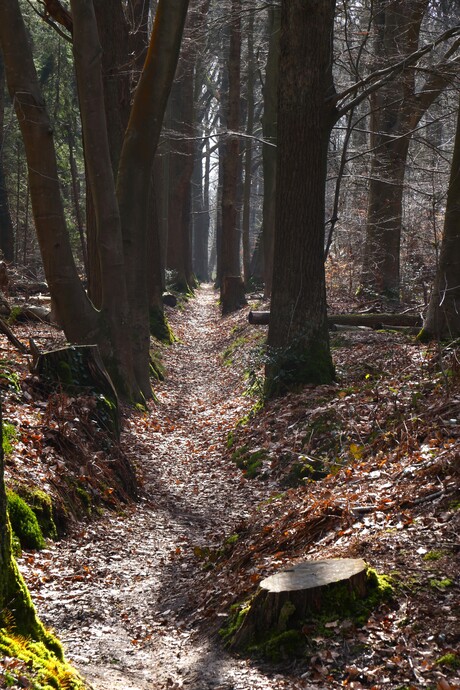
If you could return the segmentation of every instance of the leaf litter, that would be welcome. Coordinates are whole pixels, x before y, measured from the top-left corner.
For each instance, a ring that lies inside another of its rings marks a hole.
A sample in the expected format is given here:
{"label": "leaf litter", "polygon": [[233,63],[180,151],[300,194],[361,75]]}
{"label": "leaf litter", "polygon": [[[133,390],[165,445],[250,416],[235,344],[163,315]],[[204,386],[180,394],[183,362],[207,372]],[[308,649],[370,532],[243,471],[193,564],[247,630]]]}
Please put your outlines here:
{"label": "leaf litter", "polygon": [[[24,372],[20,392],[6,392],[4,418],[16,424],[19,438],[7,463],[7,483],[24,482],[43,485],[63,505],[66,497],[60,476],[72,471],[99,508],[89,517],[76,510],[66,525],[68,535],[42,552],[24,552],[19,562],[43,621],[57,631],[70,657],[95,688],[229,690],[277,688],[460,688],[459,673],[446,662],[458,656],[458,559],[460,378],[455,349],[441,353],[395,333],[356,332],[333,335],[334,358],[338,373],[338,384],[308,388],[258,408],[245,388],[245,370],[254,390],[260,376],[260,359],[255,353],[265,330],[248,326],[245,312],[221,318],[212,289],[204,286],[182,311],[169,312],[177,343],[160,349],[168,378],[154,388],[158,399],[146,412],[123,409],[124,429],[119,446],[103,451],[85,425],[85,401],[42,397],[37,382]],[[323,633],[307,629],[308,655],[276,665],[229,655],[216,635],[232,604],[253,592],[261,578],[298,559],[361,556],[374,568],[393,577],[395,600],[380,607],[361,628],[351,621],[331,621]],[[253,454],[261,458],[254,477],[234,460]],[[25,364],[7,344],[3,346],[22,372]],[[133,467],[136,471],[137,486],[130,485]],[[42,326],[44,339],[52,337]]]}

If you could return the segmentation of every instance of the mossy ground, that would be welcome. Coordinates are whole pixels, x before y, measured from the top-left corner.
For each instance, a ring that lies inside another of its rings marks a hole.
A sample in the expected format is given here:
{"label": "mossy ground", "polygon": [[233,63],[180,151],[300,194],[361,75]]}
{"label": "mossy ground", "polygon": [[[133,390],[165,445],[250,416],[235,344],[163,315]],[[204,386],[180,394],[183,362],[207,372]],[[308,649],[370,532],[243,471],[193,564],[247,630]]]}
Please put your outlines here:
{"label": "mossy ground", "polygon": [[35,690],[82,690],[86,687],[82,679],[74,669],[59,656],[58,656],[42,642],[37,642],[27,638],[5,628],[0,628],[0,654],[10,660],[0,671],[0,687],[26,687]]}

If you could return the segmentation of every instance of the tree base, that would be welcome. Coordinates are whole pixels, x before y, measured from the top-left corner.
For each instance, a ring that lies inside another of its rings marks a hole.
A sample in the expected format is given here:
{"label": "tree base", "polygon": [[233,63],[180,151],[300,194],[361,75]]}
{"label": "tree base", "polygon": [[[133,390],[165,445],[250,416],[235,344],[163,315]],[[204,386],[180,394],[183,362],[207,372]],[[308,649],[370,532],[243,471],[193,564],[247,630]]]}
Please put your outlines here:
{"label": "tree base", "polygon": [[33,370],[51,389],[62,388],[65,392],[75,395],[93,395],[97,399],[95,418],[100,427],[118,439],[120,432],[120,424],[118,398],[110,377],[105,368],[96,345],[71,346],[47,352],[35,354]]}
{"label": "tree base", "polygon": [[245,293],[245,287],[241,276],[225,276],[222,281],[221,296],[222,315],[231,313],[240,309],[247,304]]}

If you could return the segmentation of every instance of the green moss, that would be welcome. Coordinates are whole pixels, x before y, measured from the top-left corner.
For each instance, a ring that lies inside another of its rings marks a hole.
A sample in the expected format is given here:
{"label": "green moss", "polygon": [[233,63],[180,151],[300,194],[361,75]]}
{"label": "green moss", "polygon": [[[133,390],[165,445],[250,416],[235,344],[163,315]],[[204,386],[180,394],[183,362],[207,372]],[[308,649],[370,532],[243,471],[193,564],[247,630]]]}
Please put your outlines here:
{"label": "green moss", "polygon": [[34,512],[20,496],[11,490],[7,490],[7,501],[8,509],[12,530],[19,540],[22,548],[31,549],[40,549],[45,547],[45,541],[36,516]]}
{"label": "green moss", "polygon": [[238,468],[242,470],[247,478],[250,479],[254,478],[260,474],[260,469],[267,454],[266,449],[259,449],[255,451],[249,451],[247,446],[243,446],[236,450],[232,455],[232,460],[234,461]]}
{"label": "green moss", "polygon": [[92,500],[90,495],[82,486],[78,486],[74,489],[87,515],[91,515],[92,511]]}
{"label": "green moss", "polygon": [[436,588],[434,589],[444,590],[450,587],[454,584],[452,580],[448,578],[445,578],[441,580],[435,579],[431,579],[429,583],[431,587]]}
{"label": "green moss", "polygon": [[290,629],[279,633],[275,633],[262,642],[256,645],[250,645],[247,650],[256,656],[261,656],[270,661],[275,663],[290,659],[297,658],[304,656],[307,646],[307,641],[305,636],[300,630]]}
{"label": "green moss", "polygon": [[0,359],[0,387],[8,388],[18,393],[21,390],[20,385],[20,378],[18,373],[12,369],[12,366],[15,366],[15,362],[11,363],[7,360],[3,359]]}
{"label": "green moss", "polygon": [[457,670],[460,669],[460,656],[455,653],[450,652],[445,654],[436,660],[436,664],[439,665],[445,666],[453,670]]}
{"label": "green moss", "polygon": [[231,535],[225,539],[225,544],[228,545],[233,545],[237,543],[239,539],[239,535],[235,533]]}
{"label": "green moss", "polygon": [[159,352],[155,351],[150,351],[150,371],[151,375],[155,380],[160,381],[164,381],[166,372],[161,360],[161,356]]}
{"label": "green moss", "polygon": [[439,551],[430,551],[426,553],[423,557],[424,562],[425,561],[435,561],[440,559],[443,555],[443,553]]}
{"label": "green moss", "polygon": [[22,497],[34,513],[42,533],[45,538],[57,539],[57,531],[53,515],[53,507],[51,497],[43,491],[37,487],[27,487],[24,486],[17,488],[18,494]]}
{"label": "green moss", "polygon": [[224,366],[231,366],[233,363],[235,354],[240,348],[246,344],[247,340],[246,336],[240,336],[233,341],[224,351],[222,355],[223,361]]}
{"label": "green moss", "polygon": [[230,614],[226,623],[219,631],[220,636],[226,641],[231,641],[236,632],[241,626],[250,608],[252,599],[243,602],[235,604],[230,607]]}
{"label": "green moss", "polygon": [[8,318],[8,322],[11,324],[14,324],[22,313],[22,307],[17,305],[12,307]]}
{"label": "green moss", "polygon": [[17,432],[16,427],[12,424],[3,421],[2,426],[2,443],[4,455],[8,456],[12,453],[14,444],[17,439]]}
{"label": "green moss", "polygon": [[288,487],[296,487],[312,481],[317,481],[326,477],[329,472],[321,458],[311,458],[301,455],[298,462],[297,462],[292,465],[288,475],[284,481],[284,485]]}
{"label": "green moss", "polygon": [[171,345],[175,340],[174,335],[163,310],[158,307],[150,307],[149,314],[150,334],[160,341]]}
{"label": "green moss", "polygon": [[[86,686],[77,671],[64,661],[61,655],[57,655],[42,642],[37,642],[4,628],[0,628],[0,653],[5,656],[17,659],[17,662],[4,672],[5,687],[13,686],[29,687],[35,690],[83,690]],[[3,679],[0,674],[0,685]]]}

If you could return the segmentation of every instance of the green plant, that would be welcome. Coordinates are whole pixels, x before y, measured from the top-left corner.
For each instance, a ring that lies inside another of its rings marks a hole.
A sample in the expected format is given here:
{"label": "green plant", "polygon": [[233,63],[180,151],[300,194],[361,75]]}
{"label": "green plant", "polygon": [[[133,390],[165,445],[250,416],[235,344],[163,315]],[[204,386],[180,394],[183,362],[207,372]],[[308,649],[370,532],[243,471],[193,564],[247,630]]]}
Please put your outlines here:
{"label": "green plant", "polygon": [[14,444],[17,438],[17,433],[16,428],[14,425],[7,422],[2,422],[2,434],[3,432],[2,440],[3,453],[7,456],[12,453]]}
{"label": "green plant", "polygon": [[439,551],[430,551],[426,553],[423,557],[424,562],[425,561],[435,561],[440,559],[443,555],[443,553]]}
{"label": "green plant", "polygon": [[11,369],[10,362],[4,359],[0,359],[0,386],[14,390],[16,392],[20,392],[20,379],[19,374]]}
{"label": "green plant", "polygon": [[12,529],[19,541],[22,548],[31,549],[42,549],[45,545],[45,541],[36,516],[34,512],[20,496],[13,491],[7,489],[7,502],[10,521]]}
{"label": "green plant", "polygon": [[451,652],[445,654],[436,660],[436,664],[439,665],[445,666],[453,670],[456,670],[460,669],[460,657],[458,654]]}
{"label": "green plant", "polygon": [[53,507],[51,497],[42,490],[37,487],[30,487],[22,486],[17,488],[17,492],[25,501],[35,514],[43,536],[55,540],[57,539],[57,531],[53,515]]}

